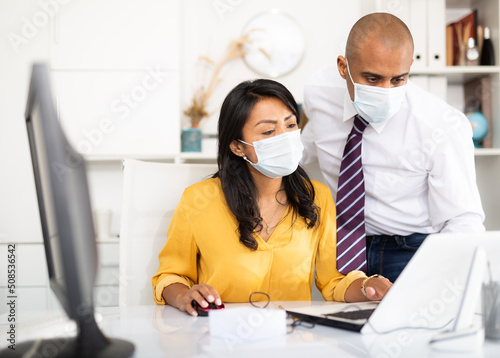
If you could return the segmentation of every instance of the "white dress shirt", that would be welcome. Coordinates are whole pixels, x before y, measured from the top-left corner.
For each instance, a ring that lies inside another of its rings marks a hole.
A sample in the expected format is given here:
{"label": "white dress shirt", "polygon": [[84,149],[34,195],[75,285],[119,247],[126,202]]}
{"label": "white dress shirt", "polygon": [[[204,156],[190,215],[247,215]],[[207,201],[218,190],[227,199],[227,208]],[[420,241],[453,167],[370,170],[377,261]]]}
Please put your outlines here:
{"label": "white dress shirt", "polygon": [[[484,231],[484,215],[476,182],[471,125],[464,114],[409,81],[405,101],[398,113],[382,123],[370,124],[363,133],[362,148],[362,159],[365,183],[365,215],[367,235],[408,235],[413,233],[466,232]],[[313,74],[306,83],[304,101],[305,111],[309,120],[302,133],[304,148],[303,165],[317,161],[334,198],[336,197],[339,170],[346,139],[352,128],[353,116],[357,114],[349,96],[345,80],[341,78],[336,67],[326,67]]]}

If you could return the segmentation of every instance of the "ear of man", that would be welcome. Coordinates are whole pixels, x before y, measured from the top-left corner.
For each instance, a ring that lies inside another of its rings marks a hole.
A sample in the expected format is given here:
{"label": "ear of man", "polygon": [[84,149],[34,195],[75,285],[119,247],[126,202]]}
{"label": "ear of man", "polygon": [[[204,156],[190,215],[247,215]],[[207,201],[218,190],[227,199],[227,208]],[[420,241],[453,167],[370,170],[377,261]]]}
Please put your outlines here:
{"label": "ear of man", "polygon": [[337,66],[339,73],[343,79],[346,79],[347,73],[347,63],[346,59],[342,56],[338,56],[337,61]]}

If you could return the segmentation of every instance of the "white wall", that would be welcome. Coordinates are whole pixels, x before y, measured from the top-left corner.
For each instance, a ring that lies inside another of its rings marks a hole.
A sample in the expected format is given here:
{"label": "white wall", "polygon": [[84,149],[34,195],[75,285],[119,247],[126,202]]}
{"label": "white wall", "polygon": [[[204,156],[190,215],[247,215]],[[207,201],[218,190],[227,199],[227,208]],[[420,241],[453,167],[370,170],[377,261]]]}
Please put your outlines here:
{"label": "white wall", "polygon": [[[303,84],[308,75],[316,69],[324,65],[336,63],[336,57],[343,52],[348,31],[359,16],[359,1],[336,1],[314,0],[310,1],[270,0],[258,0],[246,1],[242,0],[198,1],[182,1],[184,16],[182,24],[182,68],[183,78],[181,82],[182,91],[181,108],[186,108],[194,89],[198,87],[203,74],[198,61],[198,57],[204,55],[215,61],[219,60],[230,41],[241,36],[249,20],[262,12],[273,9],[279,9],[291,16],[300,24],[305,35],[306,43],[305,55],[297,68],[289,74],[276,79],[285,85],[293,94],[299,103],[303,98]],[[218,110],[225,96],[235,85],[244,80],[261,77],[246,66],[242,60],[235,60],[226,66],[221,77],[223,79],[212,98],[211,109],[213,113],[204,123],[203,128],[206,133],[216,133]],[[204,145],[203,152],[216,151],[213,146]],[[183,125],[187,124],[184,117]]]}
{"label": "white wall", "polygon": [[41,241],[41,233],[30,157],[24,117],[30,74],[30,69],[32,61],[45,61],[49,58],[48,47],[48,25],[38,27],[28,32],[31,38],[25,39],[26,43],[22,43],[16,51],[9,41],[9,35],[14,34],[19,35],[24,25],[24,19],[30,19],[40,9],[37,1],[24,1],[22,6],[15,6],[15,1],[4,1],[0,2],[0,179],[0,240],[5,242],[20,242]]}
{"label": "white wall", "polygon": [[[163,117],[169,124],[174,139],[180,138],[179,127],[186,124],[181,114],[189,102],[194,90],[201,84],[198,57],[207,56],[216,61],[220,58],[230,41],[241,36],[248,21],[259,13],[272,9],[279,9],[294,18],[301,26],[306,38],[306,52],[299,66],[291,73],[278,79],[290,89],[298,101],[302,102],[302,87],[307,76],[317,68],[335,62],[337,55],[342,53],[347,32],[360,14],[359,1],[301,0],[175,0],[167,4],[167,0],[22,0],[0,0],[0,255],[0,263],[5,261],[7,243],[18,243],[18,265],[23,274],[17,280],[21,297],[19,312],[58,305],[47,286],[41,231],[24,116],[32,62],[37,61],[47,62],[51,68],[54,93],[58,96],[58,107],[64,127],[71,130],[70,138],[76,146],[82,138],[69,120],[92,117],[91,129],[105,115],[111,99],[131,89],[134,82],[131,76],[145,74],[144,64],[155,65],[159,62],[162,72],[178,76],[178,94],[171,86],[167,92],[164,107],[174,108],[179,114],[163,110]],[[119,161],[93,162],[87,165],[92,202],[95,208],[111,208],[113,213],[111,234],[118,235],[121,198],[121,166]],[[204,133],[215,134],[219,106],[228,91],[241,81],[258,77],[240,58],[224,67],[221,82],[211,101],[212,114],[203,126]],[[104,302],[97,297],[98,304],[112,304],[117,301],[115,275],[108,279],[100,279],[97,292],[103,292]],[[100,272],[117,270],[117,245],[106,243],[99,246],[106,268]],[[159,107],[157,99],[155,103],[144,101],[134,117],[153,116]],[[114,153],[116,147],[108,136],[95,150]],[[127,138],[131,146],[119,148],[125,152],[138,152],[142,145]],[[203,152],[215,154],[215,140],[205,140]],[[0,280],[1,303],[7,295],[4,280]],[[161,131],[147,125],[153,138]],[[151,49],[151,38],[159,38],[156,49]],[[1,304],[0,313],[5,311],[7,305]],[[146,35],[138,35],[137,31],[147,31]],[[117,130],[112,136],[121,136]],[[171,104],[172,98],[179,103]]]}
{"label": "white wall", "polygon": [[[24,115],[30,71],[32,61],[52,61],[51,65],[57,69],[71,68],[65,62],[55,61],[59,58],[70,58],[78,62],[77,48],[70,48],[65,56],[59,47],[53,45],[54,30],[50,26],[64,26],[64,17],[56,18],[60,14],[71,13],[82,6],[83,0],[24,0],[21,4],[13,0],[9,1],[3,0],[0,4],[0,102],[0,239],[4,242],[23,242],[42,241],[30,159],[24,120]],[[278,79],[290,89],[298,101],[302,101],[302,86],[307,76],[318,67],[335,62],[337,54],[342,53],[347,32],[360,13],[358,1],[339,1],[317,0],[307,1],[291,0],[182,0],[179,15],[181,22],[180,45],[180,106],[181,112],[190,101],[193,91],[200,83],[198,57],[204,55],[218,61],[231,39],[239,38],[248,21],[261,12],[272,9],[279,9],[296,19],[304,31],[306,40],[306,52],[298,68],[291,73]],[[211,101],[212,116],[203,125],[204,133],[216,133],[218,110],[224,97],[230,89],[243,80],[260,77],[247,67],[240,58],[224,67],[221,82]],[[119,183],[115,164],[109,170],[100,165],[92,164],[95,171],[89,173],[95,206],[108,206],[119,212],[119,192],[114,185],[106,198],[105,194],[108,190],[94,185],[108,173],[108,179],[104,180],[105,188],[110,182]],[[92,27],[97,21],[96,16],[108,11],[81,11],[80,27],[85,26],[92,30],[89,36],[95,36],[99,31]],[[128,31],[115,41],[127,42],[131,52],[141,48],[140,39],[135,39],[130,35],[134,31]],[[120,6],[126,2],[107,1],[107,7],[114,3],[117,8],[116,15],[109,19],[109,32],[118,37],[112,25],[120,22]],[[99,57],[100,53],[90,54],[86,52],[81,55],[88,59]],[[206,146],[204,150],[215,154],[215,145],[213,140],[212,145]],[[23,39],[14,47],[9,39]],[[127,4],[144,3],[138,0],[126,0]],[[98,67],[103,61],[92,61],[91,66]],[[112,230],[116,233],[118,225],[115,219]],[[67,70],[58,70],[56,79]],[[67,38],[60,37],[60,43],[68,42]],[[78,43],[85,43],[85,39],[77,38]],[[51,3],[52,7],[42,7],[47,3]]]}

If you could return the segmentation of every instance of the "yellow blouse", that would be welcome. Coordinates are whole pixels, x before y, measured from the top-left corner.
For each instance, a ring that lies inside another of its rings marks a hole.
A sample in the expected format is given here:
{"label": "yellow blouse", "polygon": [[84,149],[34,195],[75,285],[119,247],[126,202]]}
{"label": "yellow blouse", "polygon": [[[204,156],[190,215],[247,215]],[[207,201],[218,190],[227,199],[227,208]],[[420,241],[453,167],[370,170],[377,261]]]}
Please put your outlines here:
{"label": "yellow blouse", "polygon": [[256,232],[255,235],[259,248],[254,252],[243,245],[239,240],[237,220],[227,206],[219,179],[212,178],[190,186],[185,190],[172,218],[167,235],[167,241],[159,256],[160,267],[152,279],[155,303],[165,304],[162,294],[163,288],[174,283],[182,283],[191,288],[195,283],[207,283],[216,289],[224,302],[248,302],[250,293],[257,291],[268,293],[272,301],[303,300],[310,300],[315,265],[316,263],[316,284],[325,300],[344,301],[344,295],[347,288],[354,280],[366,276],[362,271],[354,271],[345,276],[336,270],[336,218],[335,209],[330,191],[325,185],[313,181],[316,194],[315,202],[320,209],[320,224],[314,228],[308,229],[304,219],[300,216],[293,222],[293,216],[288,209],[266,243]]}

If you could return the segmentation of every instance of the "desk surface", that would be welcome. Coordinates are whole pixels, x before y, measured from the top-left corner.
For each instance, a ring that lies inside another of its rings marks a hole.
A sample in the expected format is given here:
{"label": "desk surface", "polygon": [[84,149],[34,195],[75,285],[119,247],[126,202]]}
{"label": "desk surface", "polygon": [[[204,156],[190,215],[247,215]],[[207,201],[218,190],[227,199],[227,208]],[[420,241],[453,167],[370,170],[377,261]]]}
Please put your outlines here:
{"label": "desk surface", "polygon": [[[136,347],[135,357],[250,357],[254,358],[279,357],[293,358],[298,357],[377,357],[500,357],[500,342],[486,341],[482,350],[474,354],[460,354],[438,351],[429,347],[428,342],[436,332],[424,331],[400,331],[384,335],[366,335],[318,325],[313,328],[298,327],[285,337],[257,343],[229,342],[222,344],[211,339],[208,329],[208,317],[191,317],[170,306],[145,306],[100,308],[96,310],[100,327],[107,336],[125,339],[134,343]],[[34,314],[30,322],[22,323],[17,325],[18,337],[17,343],[30,339],[39,338],[42,333],[47,337],[75,336],[75,326],[61,315],[49,317],[41,313],[37,318]],[[287,309],[303,305],[336,304],[320,302],[272,302],[269,306],[276,309],[279,303]],[[227,304],[227,309],[239,305]],[[2,332],[6,327],[2,318]],[[1,348],[7,346],[2,339]]]}

